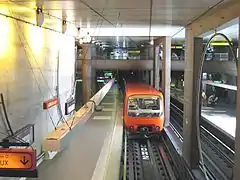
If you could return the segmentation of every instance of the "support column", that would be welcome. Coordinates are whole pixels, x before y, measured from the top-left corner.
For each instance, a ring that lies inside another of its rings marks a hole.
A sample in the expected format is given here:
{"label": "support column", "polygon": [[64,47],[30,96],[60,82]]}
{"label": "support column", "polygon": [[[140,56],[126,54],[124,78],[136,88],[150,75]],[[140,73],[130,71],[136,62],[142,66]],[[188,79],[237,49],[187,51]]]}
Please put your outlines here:
{"label": "support column", "polygon": [[186,46],[185,57],[184,80],[184,106],[183,129],[183,138],[184,136],[183,145],[183,154],[184,158],[191,169],[197,168],[199,163],[199,150],[197,128],[199,120],[199,107],[199,103],[198,99],[200,94],[197,92],[199,80],[198,75],[202,55],[203,39],[201,38],[193,38],[192,30],[188,28],[186,31]]}
{"label": "support column", "polygon": [[144,81],[148,84],[150,84],[149,77],[149,70],[144,70],[143,77]]}
{"label": "support column", "polygon": [[238,44],[238,55],[237,72],[237,95],[236,110],[237,108],[236,115],[236,122],[235,139],[235,165],[233,173],[233,180],[238,180],[240,176],[240,111],[238,110],[240,107],[240,73],[240,62],[239,64],[240,58],[240,17],[239,19],[239,28],[238,39],[239,37]]}
{"label": "support column", "polygon": [[62,20],[62,33],[65,34],[67,30],[67,22],[66,17],[63,17]]}
{"label": "support column", "polygon": [[164,114],[165,118],[164,126],[168,126],[169,125],[170,117],[170,92],[171,74],[171,37],[163,37],[162,41],[163,49],[162,66],[162,89],[164,93],[164,100],[165,116]]}
{"label": "support column", "polygon": [[159,73],[160,73],[159,70],[160,63],[159,52],[159,44],[154,44],[154,86],[158,91],[159,89],[160,84],[160,80]]}
{"label": "support column", "polygon": [[92,92],[91,90],[92,97],[95,93],[96,95],[96,86],[97,82],[96,75],[96,68],[92,67],[91,72],[92,70],[91,74],[92,72],[92,75],[91,80],[92,78],[91,84],[91,88]]}
{"label": "support column", "polygon": [[[230,102],[228,103],[232,104],[235,104],[236,100],[236,91],[230,90],[228,90],[228,95]],[[236,86],[236,76],[232,76],[228,75],[228,81],[227,82],[229,83],[226,83],[232,85]]]}
{"label": "support column", "polygon": [[92,79],[91,75],[91,49],[90,44],[82,44],[82,61],[81,68],[82,72],[83,88],[83,104],[84,104],[90,99],[91,95],[91,83]]}
{"label": "support column", "polygon": [[150,85],[153,86],[154,86],[153,80],[154,76],[153,78],[154,75],[153,70],[150,70]]}

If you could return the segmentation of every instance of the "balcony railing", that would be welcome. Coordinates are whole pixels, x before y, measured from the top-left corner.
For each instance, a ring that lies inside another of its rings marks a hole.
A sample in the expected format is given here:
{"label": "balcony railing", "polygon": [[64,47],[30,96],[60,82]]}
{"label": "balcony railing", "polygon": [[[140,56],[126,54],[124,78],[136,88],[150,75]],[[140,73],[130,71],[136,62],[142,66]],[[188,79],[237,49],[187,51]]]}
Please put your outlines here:
{"label": "balcony railing", "polygon": [[136,56],[92,56],[91,60],[92,59],[105,60],[153,60],[153,57],[144,55],[140,55]]}
{"label": "balcony railing", "polygon": [[[146,56],[142,55],[144,56],[127,56],[129,57],[121,56],[114,56],[108,57],[110,56],[92,56],[91,59],[94,60],[153,60],[154,58],[150,56]],[[172,61],[183,61],[184,59],[184,57],[180,57],[178,58],[172,57]],[[79,59],[77,60],[81,60],[81,56],[77,58]]]}
{"label": "balcony railing", "polygon": [[[98,55],[90,57],[92,58],[90,59],[94,60],[153,60],[154,58],[150,56],[143,55],[137,56],[103,56]],[[207,56],[205,57],[205,61],[234,61],[230,59],[224,54],[222,53],[215,53],[215,56],[213,57]],[[182,55],[181,57],[177,56],[172,56],[171,59],[173,61],[184,61],[184,57]],[[78,56],[77,60],[81,60],[81,56]]]}

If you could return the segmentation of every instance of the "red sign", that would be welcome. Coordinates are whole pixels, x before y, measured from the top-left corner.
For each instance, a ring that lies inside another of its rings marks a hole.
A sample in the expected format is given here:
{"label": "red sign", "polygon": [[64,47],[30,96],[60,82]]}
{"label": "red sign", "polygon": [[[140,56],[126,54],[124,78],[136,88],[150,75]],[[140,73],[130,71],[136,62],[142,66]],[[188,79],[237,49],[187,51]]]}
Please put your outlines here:
{"label": "red sign", "polygon": [[36,150],[35,150],[31,148],[24,149],[16,148],[0,148],[0,170],[6,169],[11,170],[25,170],[32,171],[36,169]]}
{"label": "red sign", "polygon": [[48,109],[58,104],[59,103],[58,98],[54,98],[43,102],[43,109]]}

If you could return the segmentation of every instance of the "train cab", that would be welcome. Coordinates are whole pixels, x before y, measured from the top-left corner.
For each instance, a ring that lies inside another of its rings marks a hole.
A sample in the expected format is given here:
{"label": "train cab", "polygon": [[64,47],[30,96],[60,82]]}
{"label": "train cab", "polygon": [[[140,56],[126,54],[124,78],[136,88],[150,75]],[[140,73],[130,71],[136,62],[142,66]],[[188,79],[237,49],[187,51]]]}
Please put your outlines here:
{"label": "train cab", "polygon": [[164,98],[162,92],[157,90],[149,85],[145,84],[138,84],[126,83],[124,102],[124,108],[123,115],[126,129],[130,133],[134,134],[139,133],[156,134],[161,132],[163,128],[164,120]]}

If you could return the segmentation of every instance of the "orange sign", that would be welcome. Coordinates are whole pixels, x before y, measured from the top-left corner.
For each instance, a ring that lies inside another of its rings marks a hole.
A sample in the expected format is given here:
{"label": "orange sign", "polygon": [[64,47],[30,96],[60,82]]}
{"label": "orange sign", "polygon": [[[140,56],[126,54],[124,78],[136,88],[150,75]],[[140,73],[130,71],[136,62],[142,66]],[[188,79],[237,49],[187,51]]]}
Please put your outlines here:
{"label": "orange sign", "polygon": [[48,100],[44,102],[43,103],[43,109],[48,109],[58,104],[59,102],[58,103],[58,98],[55,98]]}
{"label": "orange sign", "polygon": [[36,155],[35,150],[31,149],[17,149],[19,148],[12,149],[4,148],[0,148],[0,169],[32,169],[36,167]]}

